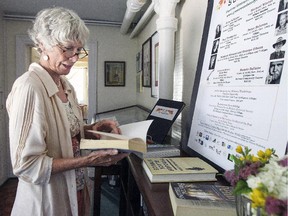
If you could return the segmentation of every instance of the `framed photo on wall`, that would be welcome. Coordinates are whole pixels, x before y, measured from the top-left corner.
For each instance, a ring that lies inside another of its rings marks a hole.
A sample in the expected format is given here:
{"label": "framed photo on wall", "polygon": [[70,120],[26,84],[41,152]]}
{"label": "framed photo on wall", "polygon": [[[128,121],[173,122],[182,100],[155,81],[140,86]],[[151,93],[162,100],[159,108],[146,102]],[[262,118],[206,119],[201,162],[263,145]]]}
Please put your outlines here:
{"label": "framed photo on wall", "polygon": [[151,96],[155,98],[158,98],[159,96],[159,80],[158,65],[159,47],[159,37],[158,32],[156,32],[152,35],[151,40],[151,47],[152,51],[151,60],[151,69],[152,73],[151,78]]}
{"label": "framed photo on wall", "polygon": [[143,87],[151,87],[151,38],[149,38],[143,43],[142,48],[142,83]]}
{"label": "framed photo on wall", "polygon": [[125,86],[125,62],[123,61],[105,61],[105,86]]}
{"label": "framed photo on wall", "polygon": [[141,70],[138,74],[137,72],[136,79],[136,87],[137,93],[142,93],[143,92],[142,79],[142,72]]}
{"label": "framed photo on wall", "polygon": [[136,69],[137,73],[141,71],[142,69],[142,53],[143,52],[139,51],[136,56]]}

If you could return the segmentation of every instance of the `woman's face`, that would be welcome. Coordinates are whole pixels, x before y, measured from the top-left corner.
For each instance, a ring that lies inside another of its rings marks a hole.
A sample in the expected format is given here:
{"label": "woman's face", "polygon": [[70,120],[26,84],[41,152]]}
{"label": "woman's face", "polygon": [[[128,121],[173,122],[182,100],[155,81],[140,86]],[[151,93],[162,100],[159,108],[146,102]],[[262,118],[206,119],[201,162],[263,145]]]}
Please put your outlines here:
{"label": "woman's face", "polygon": [[52,49],[46,50],[45,54],[49,57],[48,61],[45,63],[46,69],[50,70],[58,74],[59,75],[67,75],[70,71],[74,64],[79,58],[77,54],[82,48],[82,44],[78,43],[66,43],[68,44],[52,46]]}
{"label": "woman's face", "polygon": [[280,16],[279,23],[281,27],[282,25],[282,27],[286,25],[286,13],[282,14]]}

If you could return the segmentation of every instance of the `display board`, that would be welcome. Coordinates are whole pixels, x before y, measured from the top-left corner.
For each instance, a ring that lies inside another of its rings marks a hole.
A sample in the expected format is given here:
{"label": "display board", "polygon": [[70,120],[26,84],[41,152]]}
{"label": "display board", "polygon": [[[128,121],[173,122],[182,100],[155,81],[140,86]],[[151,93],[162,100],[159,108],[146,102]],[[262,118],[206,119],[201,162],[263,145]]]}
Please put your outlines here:
{"label": "display board", "polygon": [[234,153],[237,145],[247,146],[252,148],[253,153],[268,148],[274,148],[279,156],[283,156],[286,150],[287,142],[287,96],[287,59],[288,55],[287,46],[287,34],[286,29],[288,13],[287,5],[283,5],[280,0],[209,0],[201,48],[193,91],[191,99],[191,119],[189,133],[184,139],[184,150],[189,153],[195,152],[212,162],[224,170],[232,169],[234,164],[229,156]]}

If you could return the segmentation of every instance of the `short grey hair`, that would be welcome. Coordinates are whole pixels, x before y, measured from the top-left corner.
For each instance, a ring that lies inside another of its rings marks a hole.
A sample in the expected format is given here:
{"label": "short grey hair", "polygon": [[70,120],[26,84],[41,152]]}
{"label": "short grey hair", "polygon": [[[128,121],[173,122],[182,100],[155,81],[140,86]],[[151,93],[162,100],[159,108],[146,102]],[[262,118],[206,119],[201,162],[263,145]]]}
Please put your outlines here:
{"label": "short grey hair", "polygon": [[28,34],[40,52],[39,48],[39,44],[42,43],[44,47],[50,47],[54,46],[58,44],[63,44],[71,42],[80,42],[84,46],[88,39],[89,35],[89,31],[84,22],[74,11],[61,7],[55,7],[51,8],[44,9],[38,12],[35,19],[34,24],[32,28],[28,30]]}

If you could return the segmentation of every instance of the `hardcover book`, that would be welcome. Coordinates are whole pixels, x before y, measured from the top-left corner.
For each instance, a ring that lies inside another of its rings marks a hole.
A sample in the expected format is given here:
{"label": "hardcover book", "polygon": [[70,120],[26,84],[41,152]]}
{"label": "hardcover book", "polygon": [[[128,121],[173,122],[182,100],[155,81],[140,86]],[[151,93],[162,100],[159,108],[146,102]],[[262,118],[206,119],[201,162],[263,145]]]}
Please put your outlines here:
{"label": "hardcover book", "polygon": [[235,197],[232,193],[232,187],[212,184],[196,183],[183,183],[175,182],[169,184],[169,194],[173,212],[175,216],[197,216],[201,215],[210,216],[237,216],[236,212]]}
{"label": "hardcover book", "polygon": [[146,153],[134,152],[138,157],[142,159],[145,158],[165,157],[175,157],[180,156],[181,152],[180,150],[180,146],[176,146],[171,144],[151,144],[147,145],[147,151]]}
{"label": "hardcover book", "polygon": [[197,157],[169,157],[171,158],[165,157],[167,158],[144,158],[142,165],[149,179],[152,183],[169,182],[181,182],[202,181],[216,181],[216,174],[218,171],[213,167],[203,160]]}
{"label": "hardcover book", "polygon": [[148,129],[151,124],[153,120],[145,120],[147,121],[142,121],[128,124],[120,126],[122,134],[116,134],[103,132],[99,131],[89,130],[89,132],[97,134],[102,137],[99,139],[81,139],[80,145],[80,149],[92,150],[107,149],[117,149],[124,152],[137,152],[146,153],[147,149],[146,138]]}

